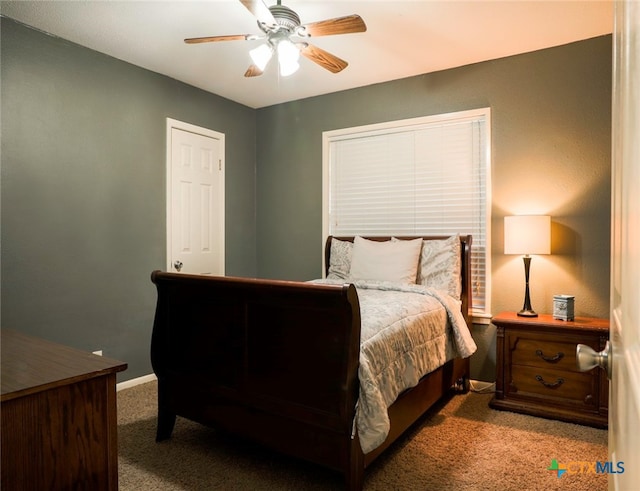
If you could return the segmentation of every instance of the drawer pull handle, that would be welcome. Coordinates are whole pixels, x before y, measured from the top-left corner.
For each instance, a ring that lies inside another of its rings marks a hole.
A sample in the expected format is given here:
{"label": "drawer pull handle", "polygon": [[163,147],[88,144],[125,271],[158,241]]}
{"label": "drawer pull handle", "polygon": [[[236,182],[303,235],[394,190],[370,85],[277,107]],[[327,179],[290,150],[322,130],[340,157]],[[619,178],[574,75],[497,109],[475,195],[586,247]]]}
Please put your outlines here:
{"label": "drawer pull handle", "polygon": [[540,357],[545,361],[550,363],[554,363],[559,361],[564,357],[564,353],[560,352],[559,352],[555,355],[552,357],[545,356],[542,351],[543,350],[536,350],[536,355]]}
{"label": "drawer pull handle", "polygon": [[535,379],[543,385],[548,388],[556,388],[563,384],[564,383],[564,379],[562,378],[558,378],[557,381],[552,383],[544,381],[543,377],[539,375],[535,375]]}

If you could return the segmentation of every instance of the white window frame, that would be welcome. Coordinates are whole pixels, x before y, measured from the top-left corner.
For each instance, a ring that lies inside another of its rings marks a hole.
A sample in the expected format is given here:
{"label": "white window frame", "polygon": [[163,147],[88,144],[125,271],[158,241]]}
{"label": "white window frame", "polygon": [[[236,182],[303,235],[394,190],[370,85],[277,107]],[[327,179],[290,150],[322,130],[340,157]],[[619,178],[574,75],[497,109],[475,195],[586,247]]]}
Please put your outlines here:
{"label": "white window frame", "polygon": [[413,118],[323,132],[323,222],[322,229],[323,248],[330,231],[329,214],[331,177],[330,173],[331,161],[331,146],[333,142],[358,137],[381,135],[403,131],[416,131],[431,126],[463,119],[470,120],[484,118],[485,124],[485,193],[486,197],[485,210],[485,310],[480,310],[473,306],[473,322],[479,324],[488,324],[491,317],[490,311],[491,307],[491,113],[490,108],[481,108],[472,110]]}

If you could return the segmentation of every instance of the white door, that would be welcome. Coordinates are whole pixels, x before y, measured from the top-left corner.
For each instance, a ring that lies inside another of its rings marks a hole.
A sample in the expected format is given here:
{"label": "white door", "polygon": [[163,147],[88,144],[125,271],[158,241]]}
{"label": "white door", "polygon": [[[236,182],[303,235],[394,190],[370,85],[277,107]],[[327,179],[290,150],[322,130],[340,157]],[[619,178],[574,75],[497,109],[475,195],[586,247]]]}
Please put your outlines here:
{"label": "white door", "polygon": [[615,2],[614,52],[613,69],[612,206],[611,331],[613,362],[610,390],[609,443],[609,459],[615,465],[621,462],[623,472],[611,473],[608,486],[612,490],[640,490],[640,136],[640,2],[634,1]]}
{"label": "white door", "polygon": [[219,133],[167,118],[167,270],[196,274],[224,275],[224,241],[224,135]]}

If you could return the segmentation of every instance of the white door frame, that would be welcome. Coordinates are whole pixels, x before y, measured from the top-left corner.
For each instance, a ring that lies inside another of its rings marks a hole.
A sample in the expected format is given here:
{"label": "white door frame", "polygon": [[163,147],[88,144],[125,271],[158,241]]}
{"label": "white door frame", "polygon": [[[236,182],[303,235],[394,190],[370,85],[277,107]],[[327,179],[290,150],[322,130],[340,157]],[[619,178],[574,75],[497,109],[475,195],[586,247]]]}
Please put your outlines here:
{"label": "white door frame", "polygon": [[219,132],[167,117],[166,120],[166,224],[166,271],[173,272],[171,244],[172,242],[172,184],[171,180],[172,152],[172,129],[177,129],[216,139],[220,141],[221,148],[220,155],[221,177],[223,184],[221,190],[220,202],[219,233],[222,238],[220,246],[220,253],[222,257],[220,275],[225,275],[225,198],[224,194],[226,185],[225,180],[225,134]]}

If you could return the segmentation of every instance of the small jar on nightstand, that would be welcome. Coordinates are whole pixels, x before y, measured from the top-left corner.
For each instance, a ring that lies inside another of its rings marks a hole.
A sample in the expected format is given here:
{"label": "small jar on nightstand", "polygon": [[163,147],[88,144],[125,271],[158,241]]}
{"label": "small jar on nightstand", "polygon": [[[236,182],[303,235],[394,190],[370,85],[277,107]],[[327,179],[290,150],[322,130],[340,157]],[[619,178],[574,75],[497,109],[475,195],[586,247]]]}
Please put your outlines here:
{"label": "small jar on nightstand", "polygon": [[608,425],[608,381],[603,370],[579,371],[576,365],[576,346],[581,343],[601,352],[609,338],[609,319],[576,317],[572,320],[559,320],[550,315],[540,315],[536,317],[520,317],[514,312],[506,312],[493,317],[492,322],[497,328],[496,357],[496,391],[489,407],[603,428]]}

